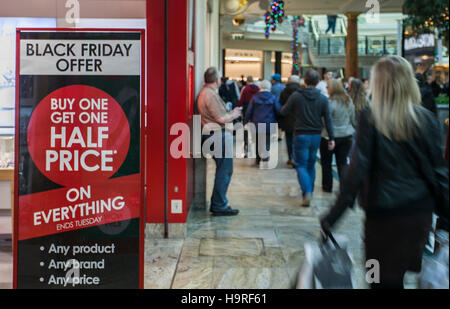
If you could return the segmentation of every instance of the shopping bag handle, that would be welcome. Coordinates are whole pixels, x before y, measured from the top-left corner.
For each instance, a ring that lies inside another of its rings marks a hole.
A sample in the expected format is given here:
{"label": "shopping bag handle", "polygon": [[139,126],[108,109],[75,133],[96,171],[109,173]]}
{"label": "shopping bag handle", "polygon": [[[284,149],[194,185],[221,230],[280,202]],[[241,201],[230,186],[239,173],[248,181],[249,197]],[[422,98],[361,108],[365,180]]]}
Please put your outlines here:
{"label": "shopping bag handle", "polygon": [[323,243],[327,243],[326,242],[329,238],[333,244],[337,249],[341,249],[341,248],[332,234],[331,231],[328,231],[322,230],[322,237]]}

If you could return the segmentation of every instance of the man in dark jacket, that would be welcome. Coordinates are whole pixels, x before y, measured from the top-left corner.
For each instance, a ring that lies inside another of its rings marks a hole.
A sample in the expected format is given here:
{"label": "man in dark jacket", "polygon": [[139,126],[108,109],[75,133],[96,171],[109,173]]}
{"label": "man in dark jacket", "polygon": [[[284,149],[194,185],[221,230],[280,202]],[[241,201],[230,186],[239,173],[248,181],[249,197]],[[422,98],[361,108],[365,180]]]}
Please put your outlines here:
{"label": "man in dark jacket", "polygon": [[302,206],[309,207],[314,189],[315,175],[315,165],[317,158],[317,152],[320,146],[321,138],[321,133],[323,126],[323,120],[329,135],[329,149],[333,150],[335,145],[334,138],[334,129],[330,113],[328,100],[316,87],[319,81],[319,74],[314,70],[308,70],[304,76],[306,88],[302,89],[292,94],[281,111],[282,116],[293,114],[295,118],[294,133],[295,134],[293,148],[295,167],[297,171],[298,178],[303,194],[303,199]]}
{"label": "man in dark jacket", "polygon": [[[293,114],[291,114],[284,117],[282,116],[279,117],[279,123],[281,130],[285,131],[286,137],[286,141],[288,153],[288,157],[289,159],[287,163],[289,165],[294,166],[293,159],[293,136],[294,132],[295,118]],[[290,96],[295,92],[301,88],[300,83],[300,77],[297,75],[292,75],[289,79],[288,83],[283,91],[280,96],[280,103],[283,107],[287,102]]]}
{"label": "man in dark jacket", "polygon": [[238,94],[238,90],[236,85],[234,81],[228,79],[228,78],[224,77],[223,79],[222,77],[222,84],[219,89],[219,94],[222,99],[226,103],[230,102],[232,106],[231,105],[231,109],[237,108],[239,99]]}
{"label": "man in dark jacket", "polygon": [[429,110],[430,111],[437,116],[437,109],[433,92],[430,86],[427,84],[426,79],[424,75],[420,73],[416,73],[415,77],[416,77],[419,87],[421,93],[422,101],[422,106]]}

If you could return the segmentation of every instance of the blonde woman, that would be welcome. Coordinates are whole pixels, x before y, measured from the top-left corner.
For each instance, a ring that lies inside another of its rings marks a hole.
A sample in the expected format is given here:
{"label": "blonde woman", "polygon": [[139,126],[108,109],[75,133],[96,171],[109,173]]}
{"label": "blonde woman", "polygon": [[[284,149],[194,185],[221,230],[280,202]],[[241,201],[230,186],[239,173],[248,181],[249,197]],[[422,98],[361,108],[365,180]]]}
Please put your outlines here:
{"label": "blonde woman", "polygon": [[332,120],[334,126],[335,146],[334,150],[329,150],[328,144],[329,138],[324,128],[320,148],[322,171],[322,189],[326,192],[332,192],[333,183],[332,170],[332,161],[333,155],[335,155],[339,178],[341,180],[345,169],[347,165],[347,160],[352,144],[352,138],[356,124],[355,117],[355,109],[351,98],[347,95],[343,86],[342,82],[336,79],[332,79],[327,81],[327,88],[329,96],[329,107]]}
{"label": "blonde woman", "polygon": [[426,241],[431,228],[432,212],[437,212],[443,222],[442,226],[448,230],[448,171],[445,165],[440,145],[440,130],[433,114],[420,106],[421,96],[410,64],[403,58],[396,56],[387,56],[378,61],[372,69],[370,91],[372,98],[369,108],[361,113],[357,128],[355,149],[352,153],[351,162],[344,176],[339,195],[334,205],[321,220],[322,229],[327,233],[348,207],[352,207],[359,192],[359,205],[365,210],[366,216],[364,237],[366,260],[376,260],[380,267],[380,283],[372,283],[372,288],[403,288],[403,278],[406,271],[419,272]]}

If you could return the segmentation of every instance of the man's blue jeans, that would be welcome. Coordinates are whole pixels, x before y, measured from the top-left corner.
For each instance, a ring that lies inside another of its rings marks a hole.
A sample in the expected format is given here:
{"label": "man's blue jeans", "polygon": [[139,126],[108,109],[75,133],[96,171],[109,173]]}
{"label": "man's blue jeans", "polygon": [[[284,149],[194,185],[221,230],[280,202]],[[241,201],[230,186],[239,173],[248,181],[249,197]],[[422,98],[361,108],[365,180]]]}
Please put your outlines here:
{"label": "man's blue jeans", "polygon": [[[228,200],[226,196],[233,172],[233,149],[225,149],[225,140],[228,139],[228,144],[230,144],[230,138],[231,140],[231,145],[233,145],[233,137],[231,133],[223,131],[222,134],[222,153],[221,157],[212,156],[216,164],[216,169],[214,185],[213,192],[212,191],[210,210],[213,211],[218,211],[226,209],[229,207]],[[212,136],[204,136],[203,139],[204,141]]]}
{"label": "man's blue jeans", "polygon": [[320,133],[315,135],[296,135],[294,138],[294,147],[293,151],[296,171],[297,171],[298,180],[302,190],[304,196],[307,194],[311,195],[314,191],[314,185],[316,173],[315,169],[315,165],[317,158],[317,153],[320,146],[321,137]]}

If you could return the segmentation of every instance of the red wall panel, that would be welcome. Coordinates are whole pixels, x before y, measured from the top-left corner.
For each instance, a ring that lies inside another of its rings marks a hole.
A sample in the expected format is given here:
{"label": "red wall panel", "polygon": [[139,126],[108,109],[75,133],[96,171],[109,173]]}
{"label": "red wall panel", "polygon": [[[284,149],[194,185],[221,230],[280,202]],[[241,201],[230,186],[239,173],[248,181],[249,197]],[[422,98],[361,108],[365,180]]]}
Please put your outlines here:
{"label": "red wall panel", "polygon": [[[147,137],[147,223],[164,223],[165,218],[164,203],[165,194],[164,189],[165,135],[165,115],[164,111],[165,89],[165,0],[147,0],[147,52],[148,56],[147,79],[148,122]],[[188,45],[188,1],[168,0],[168,26],[167,59],[168,63],[167,74],[168,129],[169,133],[172,125],[178,123],[184,123],[189,125],[192,132],[192,126],[189,116],[191,106],[189,98]],[[192,201],[193,189],[193,160],[184,158],[176,159],[170,156],[170,146],[172,141],[178,137],[168,135],[168,223],[185,223],[189,205]],[[183,207],[183,214],[171,214],[171,203],[173,199],[182,201]]]}
{"label": "red wall panel", "polygon": [[[168,81],[169,85],[168,98],[169,113],[168,118],[169,124],[169,128],[176,123],[187,123],[188,108],[188,65],[187,61],[188,43],[187,19],[188,13],[188,1],[183,1],[169,0],[168,11],[169,11],[168,24]],[[168,172],[169,176],[168,183],[169,209],[169,223],[182,223],[186,222],[187,205],[187,160],[183,158],[175,159],[169,156],[169,167]],[[183,201],[183,214],[172,214],[170,211],[170,201],[174,199]],[[179,136],[169,136],[169,146],[174,139]]]}
{"label": "red wall panel", "polygon": [[164,42],[165,37],[164,28],[164,0],[148,0],[147,3],[147,107],[147,151],[146,155],[147,159],[146,169],[147,199],[147,223],[160,223],[164,222],[164,121],[164,61],[165,57]]}

